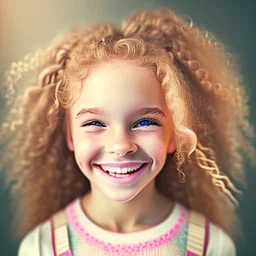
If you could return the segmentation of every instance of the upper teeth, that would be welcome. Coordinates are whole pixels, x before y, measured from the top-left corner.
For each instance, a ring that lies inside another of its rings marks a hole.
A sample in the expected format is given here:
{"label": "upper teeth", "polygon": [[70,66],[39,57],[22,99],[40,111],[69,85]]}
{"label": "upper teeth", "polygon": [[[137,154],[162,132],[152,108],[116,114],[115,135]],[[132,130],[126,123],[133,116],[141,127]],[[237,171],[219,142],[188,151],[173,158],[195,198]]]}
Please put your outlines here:
{"label": "upper teeth", "polygon": [[138,169],[142,166],[142,164],[134,167],[125,167],[121,168],[119,167],[115,167],[101,166],[103,170],[108,171],[114,173],[126,173],[134,171]]}

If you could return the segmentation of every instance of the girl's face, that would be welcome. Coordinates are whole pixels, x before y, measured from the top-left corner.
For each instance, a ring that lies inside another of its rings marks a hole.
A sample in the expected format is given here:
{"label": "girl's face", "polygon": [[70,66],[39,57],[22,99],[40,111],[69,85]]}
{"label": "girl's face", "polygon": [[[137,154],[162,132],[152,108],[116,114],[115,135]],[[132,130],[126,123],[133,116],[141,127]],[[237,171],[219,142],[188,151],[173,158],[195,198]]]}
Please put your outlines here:
{"label": "girl's face", "polygon": [[[115,60],[101,65],[94,69],[89,76],[85,79],[80,97],[70,109],[70,129],[67,133],[67,142],[70,150],[74,150],[76,161],[81,170],[91,183],[92,191],[99,191],[111,200],[125,202],[133,198],[148,185],[152,183],[163,167],[168,153],[174,152],[175,148],[172,123],[169,112],[165,103],[160,84],[156,78],[148,69],[139,67],[132,61]],[[134,171],[133,175],[126,173]],[[122,173],[117,175],[113,173]]]}

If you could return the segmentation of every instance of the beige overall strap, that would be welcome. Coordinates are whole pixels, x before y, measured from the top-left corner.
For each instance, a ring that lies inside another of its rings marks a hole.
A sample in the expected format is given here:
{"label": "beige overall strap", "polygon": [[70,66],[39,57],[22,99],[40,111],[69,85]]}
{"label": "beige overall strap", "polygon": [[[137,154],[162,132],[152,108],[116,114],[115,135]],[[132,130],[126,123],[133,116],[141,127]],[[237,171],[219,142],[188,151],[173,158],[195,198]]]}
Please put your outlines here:
{"label": "beige overall strap", "polygon": [[51,220],[52,232],[52,241],[54,252],[54,256],[72,256],[71,250],[70,249],[68,233],[67,224],[67,217],[64,211],[60,211],[55,214],[54,215]]}
{"label": "beige overall strap", "polygon": [[205,234],[205,229],[206,231],[205,224],[205,217],[201,214],[197,212],[191,210],[189,214],[188,234],[187,249],[187,254],[185,255],[192,256],[203,256],[204,254]]}

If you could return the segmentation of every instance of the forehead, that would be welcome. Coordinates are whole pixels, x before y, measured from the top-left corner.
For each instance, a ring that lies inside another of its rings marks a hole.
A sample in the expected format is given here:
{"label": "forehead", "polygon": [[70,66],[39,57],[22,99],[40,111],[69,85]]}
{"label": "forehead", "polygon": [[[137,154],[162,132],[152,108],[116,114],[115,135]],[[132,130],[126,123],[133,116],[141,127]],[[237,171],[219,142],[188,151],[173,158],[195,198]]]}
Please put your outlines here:
{"label": "forehead", "polygon": [[[149,82],[159,83],[154,73],[150,69],[146,67],[142,67],[136,64],[136,62],[131,60],[112,60],[101,64],[93,68],[89,76],[85,79],[84,84],[88,85],[90,83],[101,84],[101,82],[106,84],[107,83],[114,84],[119,83],[120,85],[128,83],[131,84],[148,81]],[[102,78],[104,78],[104,83],[102,79]],[[142,87],[142,83],[140,87]]]}
{"label": "forehead", "polygon": [[88,76],[84,80],[80,96],[74,106],[94,107],[98,107],[100,106],[106,108],[113,106],[119,108],[123,108],[130,105],[137,106],[135,105],[140,105],[140,107],[151,106],[157,105],[165,108],[164,100],[164,96],[162,92],[162,87],[155,74],[146,67],[141,67],[136,64],[135,61],[113,60],[93,68]]}

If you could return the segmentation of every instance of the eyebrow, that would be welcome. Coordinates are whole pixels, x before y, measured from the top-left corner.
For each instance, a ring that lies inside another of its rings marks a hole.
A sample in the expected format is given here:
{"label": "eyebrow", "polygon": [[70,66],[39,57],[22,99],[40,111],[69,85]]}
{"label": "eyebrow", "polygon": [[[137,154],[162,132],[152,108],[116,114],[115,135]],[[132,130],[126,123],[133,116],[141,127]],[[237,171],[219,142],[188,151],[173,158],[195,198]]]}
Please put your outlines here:
{"label": "eyebrow", "polygon": [[[132,116],[135,115],[140,115],[153,114],[161,116],[165,118],[167,118],[164,112],[160,109],[156,107],[146,107],[142,108],[131,111],[130,115]],[[82,108],[77,114],[75,118],[76,119],[82,116],[89,114],[100,115],[104,115],[105,113],[105,111],[103,109],[99,108]]]}

